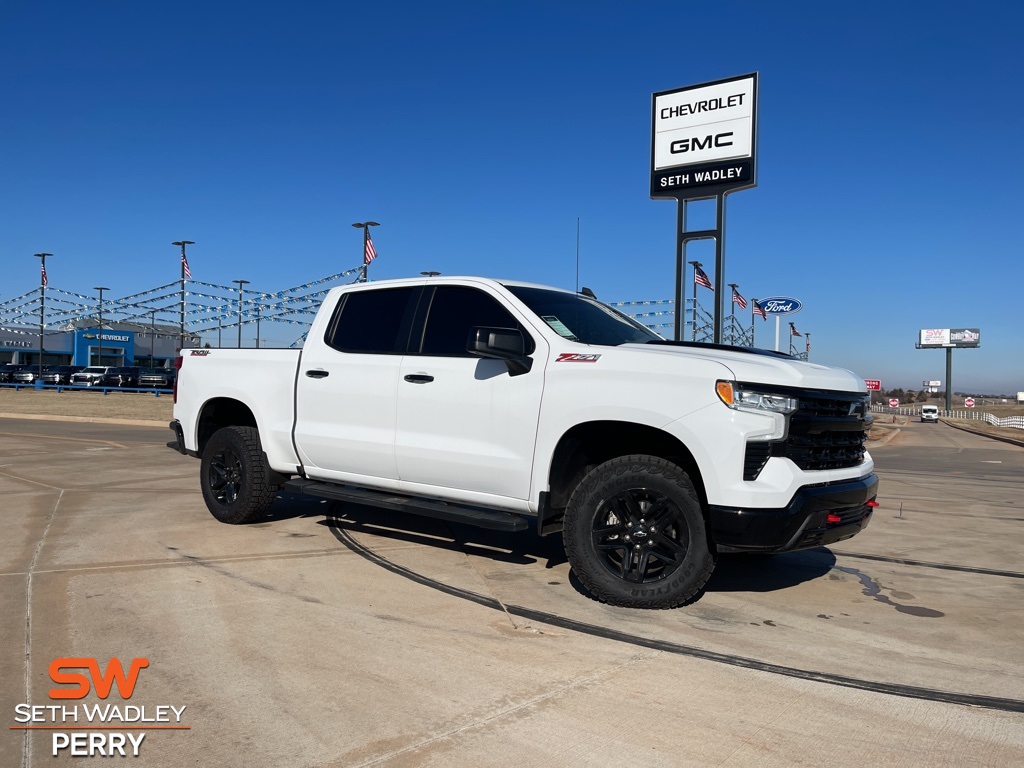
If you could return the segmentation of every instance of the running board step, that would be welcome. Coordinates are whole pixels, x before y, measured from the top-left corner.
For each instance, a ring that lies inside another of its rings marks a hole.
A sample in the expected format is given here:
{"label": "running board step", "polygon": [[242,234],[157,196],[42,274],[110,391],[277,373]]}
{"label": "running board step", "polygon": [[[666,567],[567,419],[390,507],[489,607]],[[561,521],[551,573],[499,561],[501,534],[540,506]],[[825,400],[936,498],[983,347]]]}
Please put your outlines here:
{"label": "running board step", "polygon": [[295,479],[284,483],[284,490],[289,492],[363,504],[384,509],[468,524],[483,528],[513,532],[526,530],[529,526],[526,518],[507,512],[477,507],[450,504],[440,501],[399,495],[394,493],[320,482],[306,479]]}

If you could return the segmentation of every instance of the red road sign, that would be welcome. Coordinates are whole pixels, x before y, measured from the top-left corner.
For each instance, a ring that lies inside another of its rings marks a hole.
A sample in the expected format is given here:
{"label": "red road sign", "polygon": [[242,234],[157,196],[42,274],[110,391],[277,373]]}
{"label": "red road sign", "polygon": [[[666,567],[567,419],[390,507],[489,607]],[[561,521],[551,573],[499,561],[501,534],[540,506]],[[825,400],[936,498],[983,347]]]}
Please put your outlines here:
{"label": "red road sign", "polygon": [[869,391],[881,391],[881,384],[880,380],[873,380],[865,379],[866,389]]}
{"label": "red road sign", "polygon": [[972,408],[975,406],[975,402],[974,398],[968,397],[966,397],[964,403],[965,407]]}
{"label": "red road sign", "polygon": [[893,408],[895,408],[899,406],[899,400],[895,398],[891,398],[890,400],[889,398],[889,406]]}

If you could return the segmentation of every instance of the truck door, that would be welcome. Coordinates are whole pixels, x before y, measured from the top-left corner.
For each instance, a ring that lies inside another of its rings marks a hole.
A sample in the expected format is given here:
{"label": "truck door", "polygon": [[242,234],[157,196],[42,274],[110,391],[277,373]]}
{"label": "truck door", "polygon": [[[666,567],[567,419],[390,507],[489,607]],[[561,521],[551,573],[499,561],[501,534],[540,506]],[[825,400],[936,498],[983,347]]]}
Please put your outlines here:
{"label": "truck door", "polygon": [[405,351],[417,297],[422,289],[415,286],[351,292],[343,296],[322,339],[307,339],[300,362],[296,387],[296,418],[294,436],[296,451],[311,478],[357,483],[364,479],[398,481],[394,449],[396,424],[396,398],[402,355]]}
{"label": "truck door", "polygon": [[543,384],[543,366],[537,364],[530,372],[511,377],[504,361],[474,357],[467,352],[470,329],[479,326],[521,329],[530,352],[537,342],[524,325],[495,297],[480,288],[465,286],[440,286],[426,291],[420,304],[426,307],[425,323],[416,323],[423,335],[410,341],[410,354],[403,358],[398,379],[396,457],[402,489],[416,493],[430,493],[429,485],[465,491],[464,499],[486,501],[474,494],[485,494],[518,499],[528,499]]}

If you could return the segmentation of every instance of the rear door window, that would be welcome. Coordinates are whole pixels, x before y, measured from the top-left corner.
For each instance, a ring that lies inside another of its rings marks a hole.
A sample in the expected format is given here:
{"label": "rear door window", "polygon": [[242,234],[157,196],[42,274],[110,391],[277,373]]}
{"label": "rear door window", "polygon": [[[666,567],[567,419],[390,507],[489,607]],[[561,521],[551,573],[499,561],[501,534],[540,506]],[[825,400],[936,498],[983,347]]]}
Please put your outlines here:
{"label": "rear door window", "polygon": [[342,298],[325,338],[325,343],[341,352],[371,354],[401,354],[405,352],[414,304],[413,299],[419,289],[410,287],[359,291],[347,294]]}

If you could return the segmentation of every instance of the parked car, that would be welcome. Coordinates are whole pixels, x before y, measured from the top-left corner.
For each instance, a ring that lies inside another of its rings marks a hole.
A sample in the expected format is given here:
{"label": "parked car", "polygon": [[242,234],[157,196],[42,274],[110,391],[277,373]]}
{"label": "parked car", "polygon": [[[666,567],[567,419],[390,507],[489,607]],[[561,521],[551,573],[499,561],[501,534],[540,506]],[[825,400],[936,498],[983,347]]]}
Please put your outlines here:
{"label": "parked car", "polygon": [[18,367],[21,369],[11,373],[11,382],[19,384],[31,384],[36,380],[39,370],[37,365],[26,365]]}
{"label": "parked car", "polygon": [[89,366],[76,373],[72,374],[71,380],[71,384],[83,386],[93,386],[98,385],[103,377],[111,368],[104,366]]}
{"label": "parked car", "polygon": [[158,368],[151,368],[143,371],[139,378],[138,387],[150,387],[164,389],[172,389],[175,378],[175,371],[172,369]]}
{"label": "parked car", "polygon": [[849,371],[809,363],[768,350],[668,340],[587,295],[529,284],[474,278],[432,278],[353,284],[331,290],[318,311],[302,349],[182,349],[172,425],[178,450],[200,459],[198,482],[211,516],[229,525],[263,521],[282,487],[291,493],[370,505],[500,530],[561,534],[573,575],[597,599],[613,605],[653,609],[683,605],[704,589],[720,552],[777,553],[824,547],[858,534],[871,521],[879,482],[866,443],[872,418],[864,380]]}
{"label": "parked car", "polygon": [[58,365],[44,368],[42,378],[43,383],[53,385],[70,384],[72,376],[83,369],[83,366],[65,365]]}
{"label": "parked car", "polygon": [[31,367],[25,364],[14,364],[8,363],[0,367],[0,383],[13,383],[14,379],[13,378],[14,374]]}
{"label": "parked car", "polygon": [[110,387],[137,387],[143,368],[136,366],[122,366],[118,367],[109,368],[106,374],[101,377],[100,385]]}

